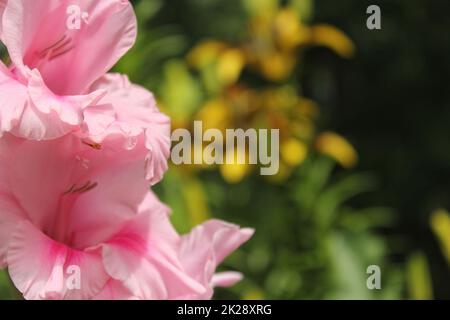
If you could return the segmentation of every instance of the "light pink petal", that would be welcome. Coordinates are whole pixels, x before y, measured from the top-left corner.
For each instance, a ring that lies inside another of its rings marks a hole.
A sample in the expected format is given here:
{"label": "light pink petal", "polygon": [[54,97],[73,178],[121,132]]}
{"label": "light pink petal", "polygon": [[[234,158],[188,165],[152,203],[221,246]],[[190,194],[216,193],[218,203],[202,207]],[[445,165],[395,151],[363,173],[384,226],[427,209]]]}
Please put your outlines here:
{"label": "light pink petal", "polygon": [[163,175],[168,168],[168,159],[170,155],[170,130],[166,115],[156,113],[154,119],[154,126],[147,127],[145,131],[145,146],[148,151],[145,168],[146,172],[146,179],[153,185],[160,181],[162,179]]}
{"label": "light pink petal", "polygon": [[[103,268],[100,255],[96,253],[87,253],[71,249],[50,239],[29,223],[21,223],[16,228],[14,236],[8,251],[8,270],[11,278],[15,285],[23,294],[25,299],[89,299],[98,294],[106,284],[109,278]],[[80,287],[74,287],[70,276],[74,274],[71,268],[79,268],[80,273]]]}
{"label": "light pink petal", "polygon": [[243,279],[243,277],[242,273],[230,271],[229,272],[225,272],[217,273],[212,277],[211,284],[214,287],[230,287],[235,285],[235,284]]}
{"label": "light pink petal", "polygon": [[222,221],[218,220],[210,220],[200,226],[202,226],[206,236],[211,241],[214,252],[217,265],[221,263],[223,259],[234,251],[244,243],[248,241],[252,237],[254,233],[254,229],[246,228],[240,229],[239,226]]}
{"label": "light pink petal", "polygon": [[[21,83],[9,79],[9,83],[14,84],[12,89],[20,92],[14,93],[17,101],[9,101],[5,99],[5,106],[4,110],[6,114],[1,119],[4,124],[2,126],[3,130],[12,132],[15,136],[36,140],[48,140],[58,138],[69,133],[79,128],[83,121],[82,114],[83,109],[97,102],[101,98],[104,93],[99,91],[83,96],[56,96],[48,89],[40,77],[39,72],[35,70],[30,75],[27,91]],[[0,84],[0,93],[2,88]]]}
{"label": "light pink petal", "polygon": [[55,139],[79,128],[75,125],[71,125],[61,121],[60,117],[54,112],[47,114],[40,112],[30,101],[25,109],[24,109],[20,120],[10,131],[15,136],[38,141]]}
{"label": "light pink petal", "polygon": [[[159,245],[166,242],[171,243],[176,235],[172,228],[165,212],[142,214],[130,222],[130,224],[103,246],[103,254],[106,271],[115,279],[122,281],[125,287],[129,289],[133,294],[141,299],[169,299],[190,293],[202,293],[205,288],[188,276],[181,268],[176,258],[176,251],[165,245],[163,253]],[[157,216],[156,221],[153,216]]]}
{"label": "light pink petal", "polygon": [[[27,217],[17,200],[11,192],[9,181],[9,171],[7,167],[0,165],[0,268],[3,268],[7,266],[7,255],[9,244],[10,243],[16,226],[22,221],[27,220]],[[0,153],[0,163],[3,163],[5,158],[10,158],[11,156],[4,153]],[[1,140],[0,144],[5,144],[5,138]]]}
{"label": "light pink petal", "polygon": [[[8,2],[2,20],[3,27],[2,40],[7,47],[11,59],[24,76],[32,69],[37,68],[41,73],[48,87],[58,95],[72,95],[84,93],[89,86],[112,67],[118,60],[134,43],[136,36],[136,19],[131,4],[125,0],[16,0]],[[80,28],[69,28],[73,19],[81,21]],[[68,7],[81,9],[79,12],[68,12]]]}
{"label": "light pink petal", "polygon": [[202,284],[189,275],[179,263],[173,263],[172,259],[168,259],[166,254],[162,253],[159,251],[150,252],[150,261],[157,267],[159,272],[163,278],[168,292],[168,298],[174,300],[184,296],[200,296],[206,293],[207,288]]}
{"label": "light pink petal", "polygon": [[135,295],[141,299],[167,299],[168,297],[167,289],[161,275],[153,264],[152,264],[143,256],[137,254],[123,243],[119,246],[115,245],[106,246],[104,250],[104,263],[108,273],[114,278],[121,281],[127,289],[128,288]]}
{"label": "light pink petal", "polygon": [[217,267],[222,261],[227,256],[234,251],[251,237],[254,231],[251,229],[240,229],[238,226],[217,220],[211,220],[193,229],[189,234],[182,237],[179,255],[182,264],[186,271],[195,279],[208,287],[208,292],[201,296],[187,297],[190,299],[210,299],[213,293],[212,290],[214,286],[221,285],[231,285],[242,278],[236,273],[228,273],[215,277],[214,273]]}
{"label": "light pink petal", "polygon": [[149,91],[139,86],[131,84],[126,76],[115,74],[108,74],[97,81],[89,90],[105,90],[109,92],[101,99],[100,103],[109,104],[114,111],[114,116],[109,112],[107,117],[102,112],[90,109],[85,111],[85,135],[94,142],[101,143],[111,136],[123,136],[125,149],[139,149],[146,161],[146,177],[152,185],[160,181],[168,166],[167,161],[170,154],[170,119],[158,110],[155,99]]}
{"label": "light pink petal", "polygon": [[9,244],[11,241],[15,228],[18,224],[26,219],[26,217],[15,199],[11,196],[7,194],[2,190],[0,196],[0,268],[3,268],[7,266],[7,255]]}
{"label": "light pink petal", "polygon": [[20,139],[6,134],[0,141],[0,170],[10,194],[14,196],[20,206],[34,224],[43,230],[51,226],[58,208],[61,195],[68,189],[76,178],[82,175],[85,170],[76,156],[82,149],[91,149],[83,145],[78,139],[69,136],[63,139],[41,142]]}
{"label": "light pink petal", "polygon": [[18,79],[15,74],[8,70],[0,61],[0,102],[2,107],[0,109],[0,134],[7,132],[12,132],[15,136],[36,140],[47,140],[60,137],[79,128],[83,121],[83,110],[87,107],[96,104],[106,92],[102,91],[96,91],[87,95],[71,96],[58,96],[49,90],[37,70],[29,73],[29,77],[27,85]]}
{"label": "light pink petal", "polygon": [[0,134],[1,136],[5,132],[9,132],[19,121],[22,115],[22,114],[28,103],[28,99],[27,88],[13,77],[11,73],[0,60]]}
{"label": "light pink petal", "polygon": [[182,237],[179,253],[180,261],[187,272],[203,284],[209,284],[217,266],[212,246],[214,245],[204,231],[204,227],[200,225],[192,230],[190,233]]}
{"label": "light pink petal", "polygon": [[96,186],[91,190],[80,195],[74,203],[71,212],[70,226],[72,231],[75,235],[72,241],[79,247],[89,247],[106,241],[123,228],[124,224],[141,212],[150,211],[145,207],[151,207],[151,210],[167,214],[168,208],[159,201],[154,194],[149,191],[148,183],[142,175],[142,162],[137,160],[133,159],[133,153],[121,149],[117,152],[110,152],[106,149],[93,154],[95,157],[85,156],[90,173],[88,180]]}
{"label": "light pink petal", "polygon": [[131,291],[124,286],[121,281],[111,279],[98,295],[96,295],[92,300],[138,300],[139,298],[133,295]]}
{"label": "light pink petal", "polygon": [[67,96],[58,96],[48,89],[41,76],[38,70],[34,70],[30,75],[28,86],[28,92],[33,103],[40,112],[47,114],[53,112],[57,113],[62,121],[70,125],[80,125],[82,122],[82,112],[86,107],[97,104],[98,101],[103,97],[106,92],[98,90],[87,95]]}
{"label": "light pink petal", "polygon": [[7,2],[9,1],[7,0],[0,0],[0,34],[1,36],[2,28],[3,22],[2,24],[4,10],[5,10]]}
{"label": "light pink petal", "polygon": [[4,175],[0,182],[5,184],[4,188],[8,195],[14,196],[19,206],[24,211],[31,222],[50,236],[62,241],[68,234],[72,234],[71,241],[78,248],[90,247],[106,241],[123,227],[123,223],[141,211],[159,210],[167,216],[168,210],[149,190],[148,182],[142,176],[143,158],[134,150],[128,151],[110,141],[108,146],[98,150],[86,144],[72,134],[59,139],[39,142],[21,139],[6,134],[0,141],[0,177]]}
{"label": "light pink petal", "polygon": [[[104,105],[93,106],[89,108],[84,111],[84,124],[88,131],[92,141],[102,141],[106,138],[106,134],[109,127],[111,127],[113,123],[116,119],[116,114],[112,105],[108,104]],[[96,138],[100,136],[102,138]]]}

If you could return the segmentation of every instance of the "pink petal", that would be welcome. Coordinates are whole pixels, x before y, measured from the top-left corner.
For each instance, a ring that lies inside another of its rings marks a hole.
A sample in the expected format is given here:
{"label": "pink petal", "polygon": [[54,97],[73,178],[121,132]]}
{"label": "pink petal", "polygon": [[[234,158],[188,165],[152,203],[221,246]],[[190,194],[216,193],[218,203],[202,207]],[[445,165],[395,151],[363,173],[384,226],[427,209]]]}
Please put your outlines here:
{"label": "pink petal", "polygon": [[123,282],[119,281],[111,279],[98,295],[97,295],[92,299],[95,300],[138,300],[138,297],[134,296],[131,291],[126,288],[122,283]]}
{"label": "pink petal", "polygon": [[103,97],[106,92],[98,90],[87,95],[69,96],[57,96],[47,88],[38,70],[34,70],[30,75],[28,86],[28,92],[33,103],[40,112],[47,114],[53,112],[57,113],[61,121],[73,126],[81,125],[82,121],[82,112],[86,107],[97,104],[98,101]]}
{"label": "pink petal", "polygon": [[[125,148],[140,150],[146,160],[146,177],[152,185],[160,181],[168,166],[167,161],[170,154],[170,119],[157,109],[155,100],[152,94],[144,88],[130,83],[127,77],[117,74],[108,74],[97,81],[89,90],[104,90],[108,92],[101,101],[101,103],[110,105],[107,117],[102,111],[106,107],[86,110],[85,115],[85,136],[99,144],[111,136],[122,136],[125,142]],[[138,143],[142,137],[144,143]],[[114,109],[114,115],[109,111]]]}
{"label": "pink petal", "polygon": [[[86,0],[79,0],[75,2],[71,0],[17,0],[8,2],[3,15],[3,25],[2,40],[7,47],[11,59],[25,77],[29,69],[39,69],[48,87],[54,92],[61,95],[68,95],[81,94],[97,79],[111,68],[118,60],[134,43],[136,36],[136,19],[131,4],[124,0],[104,0],[100,1]],[[79,29],[69,30],[66,23],[70,17],[67,12],[67,7],[75,4],[80,8],[80,12],[89,14],[87,24],[83,22]]]}
{"label": "pink petal", "polygon": [[36,140],[48,140],[60,137],[79,128],[82,123],[82,112],[87,106],[95,105],[105,92],[99,91],[93,92],[88,95],[72,96],[56,96],[47,88],[38,71],[30,72],[30,77],[27,86],[17,79],[15,75],[11,72],[0,62],[0,102],[2,106],[0,109],[0,134],[7,132],[12,132],[15,136]]}
{"label": "pink petal", "polygon": [[153,120],[155,124],[154,126],[148,126],[145,131],[145,146],[148,151],[145,168],[146,172],[146,179],[153,185],[160,181],[162,179],[163,175],[168,168],[168,159],[170,155],[170,136],[169,131],[170,131],[166,116],[162,114],[155,114],[155,118]]}
{"label": "pink petal", "polygon": [[[17,227],[8,251],[8,268],[11,278],[15,285],[23,294],[25,299],[87,299],[91,298],[100,292],[109,279],[102,266],[100,254],[94,253],[88,253],[71,249],[50,239],[29,223],[21,223]],[[69,268],[74,266],[80,269],[80,288],[74,288],[69,286],[70,277]]]}
{"label": "pink petal", "polygon": [[22,221],[26,220],[26,216],[17,203],[17,201],[10,195],[9,195],[2,190],[0,197],[0,268],[3,268],[7,266],[7,255],[9,244],[10,243],[16,226]]}
{"label": "pink petal", "polygon": [[[220,264],[225,257],[234,251],[251,237],[254,232],[252,229],[240,229],[238,226],[217,220],[211,220],[195,228],[187,235],[183,237],[181,253],[184,266],[193,272],[198,265],[198,262],[213,258],[216,266]],[[189,252],[196,252],[196,256],[189,255]]]}
{"label": "pink petal", "polygon": [[[72,232],[71,241],[77,248],[86,248],[107,240],[121,228],[123,223],[138,213],[144,205],[158,207],[167,214],[168,209],[163,205],[149,192],[148,183],[142,175],[143,162],[141,157],[133,151],[128,152],[119,145],[112,149],[104,148],[100,151],[85,144],[72,134],[56,140],[38,142],[16,138],[6,134],[0,141],[0,172],[1,182],[5,183],[4,190],[16,199],[19,207],[24,211],[31,222],[49,235],[56,238]],[[89,192],[70,192],[88,185]]]}
{"label": "pink petal", "polygon": [[47,114],[41,112],[30,102],[23,111],[23,112],[19,122],[9,131],[16,136],[37,141],[54,139],[62,136],[72,131],[76,130],[79,127],[62,122],[58,115],[54,112]]}
{"label": "pink petal", "polygon": [[37,226],[43,229],[50,226],[58,207],[60,196],[71,186],[73,177],[82,174],[83,169],[76,159],[76,154],[83,148],[80,142],[72,137],[50,141],[40,142],[19,139],[6,134],[0,141],[0,175],[5,177],[9,194],[13,195],[30,220]]}
{"label": "pink petal", "polygon": [[209,290],[203,295],[186,297],[189,299],[210,299],[213,293],[213,286],[231,285],[240,280],[242,275],[235,273],[229,273],[214,275],[216,268],[224,258],[235,250],[252,236],[254,231],[251,229],[240,229],[238,226],[217,220],[211,220],[195,228],[187,235],[183,236],[180,248],[179,254],[181,262],[186,271],[195,279],[205,285]]}
{"label": "pink petal", "polygon": [[148,184],[142,176],[142,162],[131,159],[123,155],[126,151],[122,151],[108,155],[108,150],[99,153],[99,158],[88,158],[92,172],[88,179],[97,185],[96,187],[78,197],[72,208],[70,222],[71,230],[76,236],[72,239],[76,247],[90,247],[107,241],[116,233],[123,228],[127,222],[141,212],[148,211],[145,207],[151,206],[152,210],[167,215],[168,208],[159,201],[154,194],[149,191]]}
{"label": "pink petal", "polygon": [[[92,141],[103,141],[105,138],[105,134],[107,130],[113,123],[116,119],[116,114],[112,105],[109,104],[103,105],[98,105],[87,108],[84,112],[84,124],[87,130]],[[102,137],[100,139],[95,137]]]}
{"label": "pink petal", "polygon": [[242,273],[229,271],[230,272],[226,272],[216,273],[212,278],[211,283],[213,287],[230,287],[235,285],[235,284],[243,279],[243,277]]}
{"label": "pink petal", "polygon": [[13,76],[0,60],[0,106],[1,104],[0,113],[0,136],[5,132],[9,132],[19,121],[22,115],[23,111],[26,107],[28,103],[28,99],[27,88],[19,82],[13,78]]}
{"label": "pink petal", "polygon": [[[205,290],[202,286],[187,275],[181,268],[177,259],[175,250],[166,244],[176,241],[176,234],[172,228],[165,212],[154,212],[146,214],[142,214],[130,222],[130,224],[103,246],[103,254],[105,267],[107,271],[114,279],[119,280],[136,296],[142,299],[169,299],[190,293],[200,294]],[[166,242],[164,248],[159,246]]]}
{"label": "pink petal", "polygon": [[161,275],[155,267],[145,257],[138,254],[124,244],[119,245],[109,245],[105,247],[103,257],[106,270],[113,278],[121,281],[125,287],[129,289],[135,295],[141,299],[167,299],[168,297],[167,290]]}
{"label": "pink petal", "polygon": [[219,264],[223,261],[224,258],[234,251],[244,243],[248,241],[252,237],[254,233],[254,229],[246,228],[240,229],[239,226],[218,220],[210,220],[203,224],[202,226],[206,236],[211,241],[215,255],[216,263]]}

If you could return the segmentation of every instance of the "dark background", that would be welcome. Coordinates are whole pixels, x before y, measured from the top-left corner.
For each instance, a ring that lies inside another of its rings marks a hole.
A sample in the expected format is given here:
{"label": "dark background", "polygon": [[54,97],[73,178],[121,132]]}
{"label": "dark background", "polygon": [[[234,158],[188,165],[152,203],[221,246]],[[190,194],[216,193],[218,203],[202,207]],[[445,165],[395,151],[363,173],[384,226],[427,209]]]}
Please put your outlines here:
{"label": "dark background", "polygon": [[[355,171],[369,173],[376,180],[376,186],[372,191],[350,199],[348,204],[356,208],[375,206],[392,208],[395,222],[388,227],[376,227],[376,233],[386,240],[386,258],[405,275],[408,258],[416,251],[423,252],[427,258],[435,298],[450,299],[450,272],[436,237],[430,230],[429,223],[431,213],[438,208],[450,208],[450,19],[450,2],[443,0],[397,0],[375,1],[353,0],[316,0],[310,23],[327,23],[342,29],[355,43],[356,53],[352,59],[344,60],[326,48],[309,48],[297,73],[302,95],[317,101],[321,109],[321,116],[317,124],[319,129],[336,131],[347,138],[355,147],[359,156],[359,165]],[[175,34],[183,34],[184,43],[180,48],[181,57],[200,40],[212,38],[234,43],[245,28],[245,18],[240,1],[210,1],[179,0],[167,1],[149,25],[153,27],[170,25]],[[213,207],[217,216],[225,218],[232,217],[237,221],[249,224],[258,219],[261,210],[271,207],[272,202],[284,202],[273,195],[285,193],[293,185],[262,187],[258,178],[245,182],[242,187],[229,186],[226,206]],[[366,26],[366,8],[373,4],[380,5],[382,13],[382,30],[368,30]],[[312,276],[311,284],[305,286],[310,293],[286,295],[267,295],[271,297],[294,298],[328,297],[326,288],[317,295],[313,293],[315,284],[326,280]],[[244,188],[258,188],[258,192],[248,196],[247,203],[260,202],[259,206],[232,205]],[[402,290],[398,297],[407,298],[408,279],[403,279]],[[277,236],[260,235],[260,242],[278,241]],[[291,250],[304,250],[301,245]],[[255,282],[264,281],[262,274]],[[264,202],[263,198],[269,198],[271,203]],[[244,210],[247,219],[241,218]],[[168,53],[167,61],[173,57]],[[266,231],[262,225],[258,230]],[[279,229],[287,227],[280,224]]]}
{"label": "dark background", "polygon": [[[355,1],[343,0],[333,5],[328,0],[317,0],[315,21],[325,21],[341,27],[355,41],[358,51],[354,59],[336,67],[333,80],[338,88],[335,93],[325,98],[321,105],[329,106],[327,119],[324,125],[332,128],[350,138],[360,153],[360,168],[376,172],[380,180],[380,187],[368,197],[368,201],[396,208],[400,215],[395,231],[408,236],[409,250],[423,249],[429,257],[437,297],[450,298],[450,273],[445,261],[439,253],[438,245],[428,226],[429,214],[438,207],[450,208],[450,38],[448,32],[450,28],[450,2],[441,0],[423,1],[394,0],[390,1]],[[378,4],[382,9],[382,31],[369,31],[363,27],[365,18],[361,13],[370,4]],[[316,57],[310,57],[313,63]]]}

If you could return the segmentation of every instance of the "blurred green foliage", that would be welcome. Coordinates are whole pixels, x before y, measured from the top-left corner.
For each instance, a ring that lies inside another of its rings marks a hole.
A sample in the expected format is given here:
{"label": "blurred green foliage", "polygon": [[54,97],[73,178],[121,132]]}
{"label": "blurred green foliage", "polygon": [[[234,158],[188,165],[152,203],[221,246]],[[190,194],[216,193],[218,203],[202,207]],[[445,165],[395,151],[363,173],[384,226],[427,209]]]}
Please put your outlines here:
{"label": "blurred green foliage", "polygon": [[[227,260],[222,268],[239,270],[245,273],[246,279],[233,288],[217,290],[216,298],[329,299],[394,299],[406,297],[404,266],[391,258],[401,251],[402,240],[383,232],[397,222],[395,211],[387,207],[361,205],[351,206],[349,202],[375,190],[379,187],[376,176],[369,174],[354,173],[341,169],[337,164],[338,158],[330,158],[311,148],[299,166],[293,167],[291,174],[277,183],[252,174],[235,183],[228,183],[217,170],[205,168],[171,168],[157,189],[159,194],[173,209],[173,220],[179,231],[186,232],[194,225],[212,216],[255,228],[256,234],[252,240]],[[157,11],[151,10],[149,1],[135,1],[137,10],[155,13],[140,19],[141,31],[137,47],[122,60],[117,70],[128,73],[133,80],[145,85],[155,92],[164,110],[168,109],[176,127],[189,127],[189,122],[217,89],[211,89],[211,73],[199,73],[187,63],[189,52],[204,40],[225,42],[230,47],[235,47],[242,43],[249,20],[248,5],[285,7],[277,1],[165,1]],[[368,290],[366,286],[367,267],[374,264],[382,268],[382,290]],[[304,22],[313,19],[314,1],[297,0],[287,4],[298,9]],[[267,87],[268,81],[244,70],[238,81],[257,88]],[[301,74],[305,64],[301,61],[287,84],[300,94],[304,88],[297,74]],[[171,42],[169,48],[162,47],[165,41]],[[276,85],[279,80],[268,80]]]}

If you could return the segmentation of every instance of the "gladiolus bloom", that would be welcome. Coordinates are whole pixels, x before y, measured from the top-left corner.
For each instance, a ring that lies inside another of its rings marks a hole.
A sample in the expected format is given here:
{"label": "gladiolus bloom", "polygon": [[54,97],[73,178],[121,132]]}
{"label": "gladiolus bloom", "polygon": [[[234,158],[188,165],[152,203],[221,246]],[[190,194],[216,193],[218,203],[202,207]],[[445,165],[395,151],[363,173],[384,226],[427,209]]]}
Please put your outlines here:
{"label": "gladiolus bloom", "polygon": [[[138,152],[131,152],[118,148],[95,150],[73,135],[50,141],[37,142],[5,135],[0,142],[0,266],[7,266],[12,281],[27,299],[80,299],[103,298],[171,299],[210,296],[217,264],[228,254],[249,238],[251,231],[218,222],[211,222],[196,230],[189,236],[181,238],[170,225],[168,208],[159,202],[149,189],[142,175]],[[68,287],[68,270],[74,266],[80,269],[80,287],[75,289]]]}
{"label": "gladiolus bloom", "polygon": [[[81,0],[76,2],[81,13],[85,13],[88,18],[80,25],[79,29],[71,29],[67,26],[70,16],[66,13],[73,1],[65,0],[16,0],[12,1],[0,0],[0,15],[1,39],[8,51],[12,64],[7,67],[0,61],[0,133],[9,132],[19,137],[36,140],[47,140],[61,137],[69,133],[89,129],[94,132],[83,132],[85,136],[92,137],[93,143],[103,142],[109,134],[122,135],[125,149],[135,148],[141,134],[144,138],[139,146],[147,163],[145,174],[152,184],[159,181],[167,167],[170,143],[170,120],[158,110],[151,93],[144,89],[130,84],[124,77],[104,74],[134,45],[136,34],[136,19],[131,3],[123,0]],[[102,127],[109,130],[98,131]]]}

